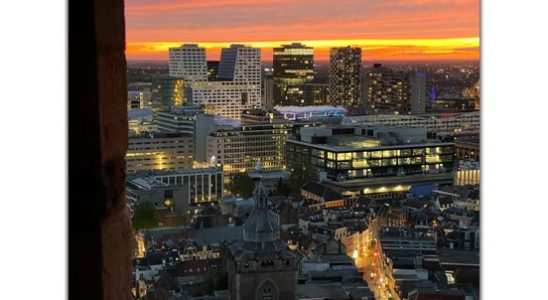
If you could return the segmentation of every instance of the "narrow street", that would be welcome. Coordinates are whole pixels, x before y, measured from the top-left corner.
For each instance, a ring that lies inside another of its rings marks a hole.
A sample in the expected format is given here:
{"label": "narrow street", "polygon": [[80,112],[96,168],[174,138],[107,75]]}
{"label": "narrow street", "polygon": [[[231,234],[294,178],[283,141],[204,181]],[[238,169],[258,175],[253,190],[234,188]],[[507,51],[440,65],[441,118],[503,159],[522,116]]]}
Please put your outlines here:
{"label": "narrow street", "polygon": [[359,247],[355,263],[358,269],[363,272],[363,278],[367,283],[369,287],[374,294],[376,299],[388,300],[393,299],[399,300],[400,299],[395,290],[394,282],[389,280],[388,271],[382,261],[382,255],[379,238],[377,233],[378,225],[376,220],[371,223],[371,224],[364,235],[365,237]]}

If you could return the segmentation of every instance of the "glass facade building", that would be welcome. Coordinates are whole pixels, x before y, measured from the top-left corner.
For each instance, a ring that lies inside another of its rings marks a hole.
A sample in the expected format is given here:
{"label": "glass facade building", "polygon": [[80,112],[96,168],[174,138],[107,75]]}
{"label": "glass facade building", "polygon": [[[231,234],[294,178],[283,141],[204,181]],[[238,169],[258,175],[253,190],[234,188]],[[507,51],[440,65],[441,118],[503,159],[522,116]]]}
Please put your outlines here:
{"label": "glass facade building", "polygon": [[303,84],[310,82],[314,79],[314,52],[312,47],[307,47],[299,43],[284,45],[273,49],[273,68],[274,92],[273,90],[274,105],[309,105],[304,103],[304,97]]}
{"label": "glass facade building", "polygon": [[337,181],[350,179],[395,176],[401,176],[417,174],[443,172],[451,172],[453,167],[453,144],[449,143],[396,146],[376,146],[372,143],[363,147],[357,147],[352,150],[322,145],[311,145],[297,141],[288,140],[287,145],[287,158],[291,165],[302,162],[308,162],[313,166],[321,170],[325,170],[328,178]]}
{"label": "glass facade building", "polygon": [[182,105],[186,103],[185,88],[185,81],[181,78],[177,78],[166,76],[162,76],[154,81],[155,90],[154,91],[154,100],[152,105],[154,110],[156,111],[164,109],[167,109],[171,106],[178,105]]}
{"label": "glass facade building", "polygon": [[345,195],[361,195],[392,191],[405,192],[414,184],[430,182],[434,183],[451,181],[453,172],[454,158],[454,144],[427,140],[425,128],[406,128],[363,126],[348,127],[330,127],[302,128],[296,139],[288,139],[286,145],[286,157],[288,168],[297,168],[303,165],[312,167],[325,174],[326,181],[333,185],[335,189]]}

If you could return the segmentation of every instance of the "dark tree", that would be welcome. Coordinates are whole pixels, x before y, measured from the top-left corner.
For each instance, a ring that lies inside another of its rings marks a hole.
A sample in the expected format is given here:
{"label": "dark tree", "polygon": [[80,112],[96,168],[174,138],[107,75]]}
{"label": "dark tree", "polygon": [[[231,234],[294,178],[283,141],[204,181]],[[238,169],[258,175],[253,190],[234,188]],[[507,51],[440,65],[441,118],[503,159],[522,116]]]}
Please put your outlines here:
{"label": "dark tree", "polygon": [[228,188],[231,192],[233,194],[244,198],[248,198],[252,196],[254,188],[254,182],[252,178],[246,173],[236,173],[232,178],[231,182],[228,186]]}
{"label": "dark tree", "polygon": [[158,223],[158,220],[155,214],[155,209],[153,204],[149,202],[142,202],[137,205],[135,210],[134,215],[132,219],[132,224],[135,231],[142,229],[147,229],[156,227]]}
{"label": "dark tree", "polygon": [[302,163],[304,164],[296,165],[292,172],[289,180],[291,193],[296,199],[300,198],[300,191],[302,187],[307,181],[314,180],[318,180],[318,175],[313,167],[307,164]]}
{"label": "dark tree", "polygon": [[281,178],[280,178],[277,184],[276,189],[274,193],[274,195],[279,196],[285,196],[285,197],[289,196],[290,192],[290,188],[286,182]]}

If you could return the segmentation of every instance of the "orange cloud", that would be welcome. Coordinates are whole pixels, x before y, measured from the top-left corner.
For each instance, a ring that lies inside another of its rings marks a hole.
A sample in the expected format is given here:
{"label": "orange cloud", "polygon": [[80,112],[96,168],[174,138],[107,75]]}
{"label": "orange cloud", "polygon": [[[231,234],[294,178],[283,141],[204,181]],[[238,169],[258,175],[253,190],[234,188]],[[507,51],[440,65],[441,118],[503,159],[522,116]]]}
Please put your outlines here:
{"label": "orange cloud", "polygon": [[362,46],[365,60],[408,59],[479,59],[479,0],[384,0],[380,1],[358,0],[202,0],[126,0],[126,34],[128,59],[167,59],[167,49],[187,41],[202,44],[208,48],[208,57],[218,58],[219,48],[239,41],[263,48],[263,59],[271,60],[271,48],[285,41],[302,41],[315,47],[317,60],[326,59],[329,47],[347,44]]}

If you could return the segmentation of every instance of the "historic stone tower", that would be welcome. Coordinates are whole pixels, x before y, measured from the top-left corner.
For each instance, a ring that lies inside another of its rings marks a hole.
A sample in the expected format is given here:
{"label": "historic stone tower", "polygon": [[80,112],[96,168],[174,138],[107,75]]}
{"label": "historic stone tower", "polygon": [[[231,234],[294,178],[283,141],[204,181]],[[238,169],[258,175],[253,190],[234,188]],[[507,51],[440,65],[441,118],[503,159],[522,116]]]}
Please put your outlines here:
{"label": "historic stone tower", "polygon": [[256,206],[244,225],[243,240],[229,246],[230,254],[228,269],[229,285],[231,300],[294,300],[297,278],[297,269],[298,259],[288,248],[287,244],[280,239],[280,227],[279,216],[268,208],[268,200],[266,190],[262,185],[259,178],[257,178],[254,193],[256,200]]}

